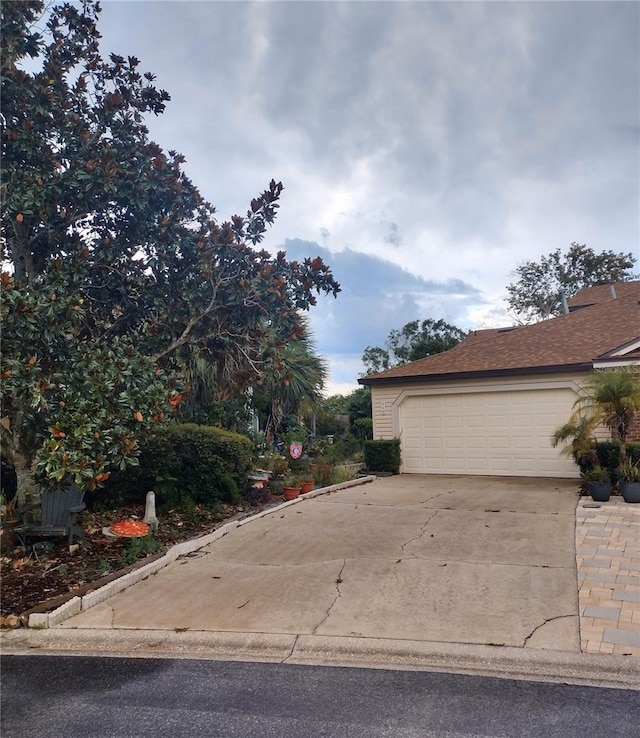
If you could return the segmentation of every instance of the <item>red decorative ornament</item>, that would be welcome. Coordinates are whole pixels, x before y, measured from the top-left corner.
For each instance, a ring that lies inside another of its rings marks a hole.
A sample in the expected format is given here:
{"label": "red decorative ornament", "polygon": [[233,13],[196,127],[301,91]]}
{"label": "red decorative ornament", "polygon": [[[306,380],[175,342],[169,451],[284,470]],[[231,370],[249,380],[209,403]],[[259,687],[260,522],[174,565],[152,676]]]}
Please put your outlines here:
{"label": "red decorative ornament", "polygon": [[290,446],[290,450],[289,450],[291,458],[295,459],[299,459],[302,455],[303,448],[302,444],[291,443]]}

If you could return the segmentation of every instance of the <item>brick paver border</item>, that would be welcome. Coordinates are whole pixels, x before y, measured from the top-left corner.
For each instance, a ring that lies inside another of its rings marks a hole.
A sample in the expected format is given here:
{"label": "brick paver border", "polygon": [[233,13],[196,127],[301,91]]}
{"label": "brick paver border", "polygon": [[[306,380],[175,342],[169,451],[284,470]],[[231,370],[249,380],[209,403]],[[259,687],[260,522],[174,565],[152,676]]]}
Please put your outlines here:
{"label": "brick paver border", "polygon": [[630,655],[640,657],[640,505],[625,503],[621,497],[614,496],[607,503],[595,503],[586,497],[580,499],[576,511],[576,558],[578,577],[581,650],[586,652]]}

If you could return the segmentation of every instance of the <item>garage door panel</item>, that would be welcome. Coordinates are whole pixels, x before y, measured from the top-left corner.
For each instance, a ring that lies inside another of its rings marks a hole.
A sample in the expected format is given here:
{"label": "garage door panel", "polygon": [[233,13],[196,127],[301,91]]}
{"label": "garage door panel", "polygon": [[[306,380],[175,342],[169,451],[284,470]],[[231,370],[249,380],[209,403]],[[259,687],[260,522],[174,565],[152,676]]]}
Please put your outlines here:
{"label": "garage door panel", "polygon": [[403,471],[423,473],[482,474],[571,477],[576,475],[576,466],[551,445],[552,433],[568,419],[576,398],[575,392],[569,388],[553,389],[494,391],[414,396],[405,399],[399,410]]}
{"label": "garage door panel", "polygon": [[490,452],[494,452],[501,451],[501,452],[508,451],[510,447],[511,438],[508,436],[492,436],[487,439]]}
{"label": "garage door panel", "polygon": [[466,445],[467,449],[471,452],[477,451],[479,450],[486,451],[487,445],[487,439],[481,436],[477,436],[466,439]]}

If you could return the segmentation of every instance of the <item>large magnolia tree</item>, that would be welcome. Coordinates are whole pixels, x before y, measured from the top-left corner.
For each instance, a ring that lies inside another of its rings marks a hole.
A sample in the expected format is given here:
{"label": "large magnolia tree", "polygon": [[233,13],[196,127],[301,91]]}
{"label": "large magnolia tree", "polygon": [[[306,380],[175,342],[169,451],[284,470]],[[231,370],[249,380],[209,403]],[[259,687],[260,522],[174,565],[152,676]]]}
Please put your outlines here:
{"label": "large magnolia tree", "polygon": [[165,152],[149,139],[144,116],[162,113],[170,95],[155,87],[153,74],[142,73],[134,56],[99,55],[98,2],[47,7],[39,0],[2,3],[2,264],[2,407],[5,444],[22,450],[28,460],[35,460],[39,478],[55,482],[71,477],[89,489],[100,485],[114,465],[136,464],[138,435],[169,419],[189,392],[184,370],[194,353],[212,368],[220,395],[241,391],[261,378],[263,371],[262,339],[277,334],[281,347],[305,334],[299,315],[315,303],[315,294],[340,291],[328,267],[318,258],[299,263],[257,248],[276,215],[283,185],[274,181],[251,204],[246,214],[222,223],[182,170],[183,158],[174,151]]}

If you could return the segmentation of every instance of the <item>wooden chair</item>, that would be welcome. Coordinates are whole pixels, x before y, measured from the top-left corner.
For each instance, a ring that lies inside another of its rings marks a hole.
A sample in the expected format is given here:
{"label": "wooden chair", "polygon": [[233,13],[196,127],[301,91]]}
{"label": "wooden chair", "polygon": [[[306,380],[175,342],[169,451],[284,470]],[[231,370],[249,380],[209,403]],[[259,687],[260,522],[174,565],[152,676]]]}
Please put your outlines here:
{"label": "wooden chair", "polygon": [[[14,531],[19,538],[68,536],[69,546],[73,543],[74,537],[83,538],[84,534],[81,526],[77,524],[75,517],[87,507],[83,501],[84,493],[72,482],[67,488],[41,492],[39,504],[18,508],[23,523],[15,527]],[[39,520],[33,521],[33,513],[39,509],[40,511]]]}

